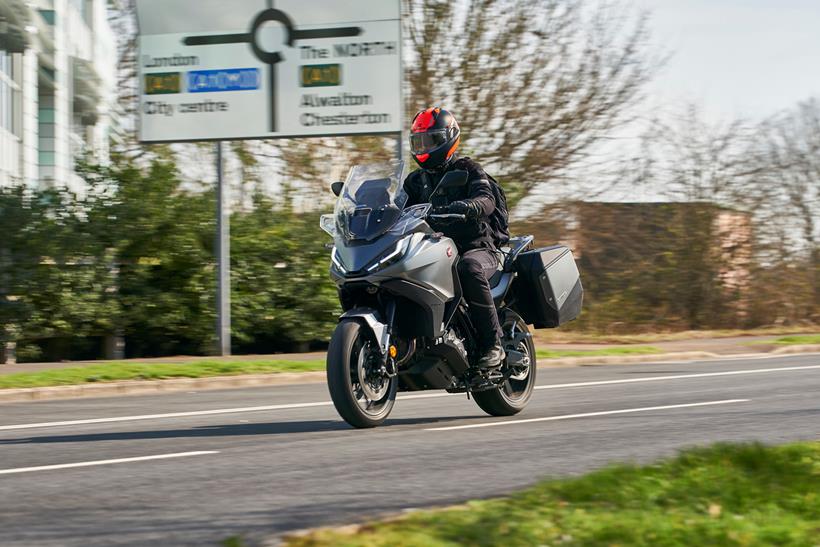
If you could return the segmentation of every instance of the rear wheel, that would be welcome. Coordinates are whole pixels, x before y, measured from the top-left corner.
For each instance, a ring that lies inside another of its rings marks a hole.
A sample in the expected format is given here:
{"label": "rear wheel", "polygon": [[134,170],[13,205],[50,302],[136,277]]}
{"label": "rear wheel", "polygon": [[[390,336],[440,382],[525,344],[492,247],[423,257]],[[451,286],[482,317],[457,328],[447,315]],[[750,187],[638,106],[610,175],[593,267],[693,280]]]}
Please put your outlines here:
{"label": "rear wheel", "polygon": [[327,356],[327,378],[329,391],[336,410],[347,423],[358,428],[368,428],[380,425],[388,416],[394,406],[398,382],[396,377],[390,378],[381,373],[381,354],[371,331],[354,320],[343,320],[337,325],[330,343]]}
{"label": "rear wheel", "polygon": [[[474,393],[474,398],[479,407],[487,413],[494,416],[509,416],[519,413],[526,405],[531,397],[535,383],[537,366],[535,348],[527,325],[519,316],[510,310],[505,310],[501,318],[503,334],[501,342],[508,356],[500,370],[507,378],[498,388],[491,390]],[[522,358],[513,360],[509,356],[517,354],[511,352],[521,354]]]}

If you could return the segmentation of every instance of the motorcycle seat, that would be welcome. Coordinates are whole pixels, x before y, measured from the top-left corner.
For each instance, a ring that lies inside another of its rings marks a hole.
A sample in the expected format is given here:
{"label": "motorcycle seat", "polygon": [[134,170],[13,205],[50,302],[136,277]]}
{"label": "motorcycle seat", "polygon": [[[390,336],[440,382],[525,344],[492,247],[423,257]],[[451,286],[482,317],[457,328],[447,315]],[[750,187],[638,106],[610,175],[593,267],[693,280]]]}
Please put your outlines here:
{"label": "motorcycle seat", "polygon": [[504,276],[505,272],[499,268],[490,278],[488,281],[491,288],[497,287]]}

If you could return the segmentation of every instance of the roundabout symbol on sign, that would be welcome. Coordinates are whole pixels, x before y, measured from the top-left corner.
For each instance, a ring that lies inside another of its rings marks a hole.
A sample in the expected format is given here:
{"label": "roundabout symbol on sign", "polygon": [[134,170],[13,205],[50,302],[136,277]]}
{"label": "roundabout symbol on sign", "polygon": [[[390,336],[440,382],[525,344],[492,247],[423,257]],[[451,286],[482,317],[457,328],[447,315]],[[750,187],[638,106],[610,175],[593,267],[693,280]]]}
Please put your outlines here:
{"label": "roundabout symbol on sign", "polygon": [[296,29],[290,17],[281,10],[270,7],[257,15],[252,22],[249,32],[232,34],[187,36],[183,39],[183,43],[188,46],[215,45],[223,44],[246,43],[250,44],[252,51],[258,59],[269,66],[270,107],[270,132],[276,132],[276,114],[275,99],[276,69],[275,65],[283,60],[281,52],[277,51],[267,51],[260,45],[258,35],[260,30],[265,23],[274,22],[280,23],[285,29],[285,45],[292,48],[295,41],[302,40],[329,38],[351,37],[360,35],[363,30],[359,27],[341,27],[318,29]]}

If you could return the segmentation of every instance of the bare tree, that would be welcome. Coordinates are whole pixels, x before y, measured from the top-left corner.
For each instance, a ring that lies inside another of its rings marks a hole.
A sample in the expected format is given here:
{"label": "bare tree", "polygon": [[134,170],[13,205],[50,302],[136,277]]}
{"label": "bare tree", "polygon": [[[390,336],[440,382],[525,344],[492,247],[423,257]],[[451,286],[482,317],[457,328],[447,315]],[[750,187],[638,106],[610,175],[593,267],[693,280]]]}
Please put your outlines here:
{"label": "bare tree", "polygon": [[116,97],[119,108],[121,129],[125,135],[125,141],[122,145],[124,150],[132,152],[139,150],[136,140],[136,118],[139,107],[139,93],[136,8],[136,0],[120,0],[108,8],[109,18],[109,23],[117,39],[117,78]]}
{"label": "bare tree", "polygon": [[627,119],[629,107],[639,101],[644,85],[661,62],[648,52],[646,16],[608,1],[594,6],[583,0],[467,0],[458,3],[445,0],[406,0],[404,14],[407,52],[406,75],[409,82],[406,106],[408,113],[433,104],[445,104],[457,114],[465,137],[463,149],[478,156],[516,189],[514,198],[522,196],[583,157],[586,150]]}
{"label": "bare tree", "polygon": [[796,240],[796,251],[806,259],[811,278],[815,310],[820,306],[820,101],[812,99],[800,104],[795,108],[764,123],[761,128],[763,142],[760,146],[757,158],[763,172],[760,180],[768,188],[769,206],[773,217],[784,227],[783,239]]}
{"label": "bare tree", "polygon": [[[818,187],[820,183],[820,110],[816,102],[809,102],[757,126],[740,120],[708,123],[694,106],[687,107],[683,114],[667,123],[655,122],[643,139],[644,145],[635,164],[638,168],[628,184],[639,181],[664,199],[703,206],[691,209],[681,220],[682,231],[675,236],[685,241],[676,278],[685,279],[684,291],[692,296],[691,310],[710,305],[706,296],[715,291],[737,290],[737,299],[714,299],[709,314],[715,314],[721,306],[734,303],[739,316],[748,324],[792,323],[809,320],[820,304],[818,297]],[[711,241],[710,253],[698,251],[704,237]]]}
{"label": "bare tree", "polygon": [[760,197],[749,189],[755,184],[754,176],[762,170],[750,160],[749,151],[756,129],[740,119],[706,122],[697,106],[689,104],[681,114],[664,121],[656,120],[651,123],[648,131],[642,138],[643,144],[640,154],[640,176],[645,184],[654,185],[656,193],[672,201],[716,203],[723,206],[753,209]]}
{"label": "bare tree", "polygon": [[820,101],[812,99],[797,106],[794,110],[763,125],[767,131],[765,152],[770,166],[769,176],[774,179],[766,181],[780,188],[796,225],[798,225],[807,248],[817,258],[820,223]]}

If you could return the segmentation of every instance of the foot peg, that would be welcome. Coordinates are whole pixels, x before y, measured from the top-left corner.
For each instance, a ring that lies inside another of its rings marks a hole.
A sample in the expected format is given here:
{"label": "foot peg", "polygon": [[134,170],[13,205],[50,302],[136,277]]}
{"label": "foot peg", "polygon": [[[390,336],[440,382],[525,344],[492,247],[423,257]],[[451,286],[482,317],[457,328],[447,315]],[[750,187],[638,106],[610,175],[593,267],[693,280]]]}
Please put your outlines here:
{"label": "foot peg", "polygon": [[488,390],[497,388],[500,383],[504,378],[503,374],[497,370],[491,370],[487,371],[477,371],[470,380],[470,386],[469,390],[475,392]]}

